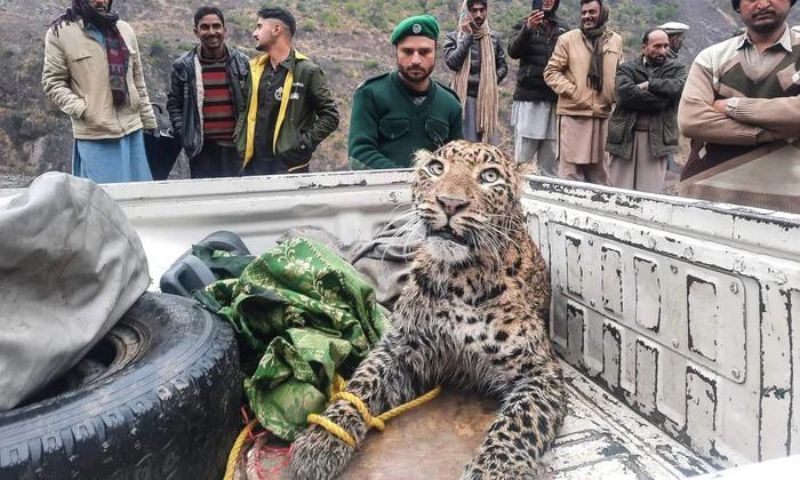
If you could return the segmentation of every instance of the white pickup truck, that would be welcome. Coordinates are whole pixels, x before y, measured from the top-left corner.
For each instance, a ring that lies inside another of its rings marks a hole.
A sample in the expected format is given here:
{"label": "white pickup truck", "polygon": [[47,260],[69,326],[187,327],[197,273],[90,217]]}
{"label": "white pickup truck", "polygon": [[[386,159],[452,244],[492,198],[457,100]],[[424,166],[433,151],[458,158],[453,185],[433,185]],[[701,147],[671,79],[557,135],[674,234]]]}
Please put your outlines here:
{"label": "white pickup truck", "polygon": [[[531,176],[524,198],[530,232],[550,265],[553,294],[550,335],[565,365],[571,412],[552,452],[547,457],[543,478],[568,479],[669,479],[708,474],[712,478],[800,478],[800,434],[800,216],[592,186]],[[382,171],[107,186],[107,191],[119,202],[143,240],[154,282],[193,243],[215,230],[230,230],[240,235],[253,252],[265,251],[289,227],[311,225],[324,228],[347,242],[371,237],[410,201],[408,171]],[[456,478],[478,444],[492,413],[492,404],[451,393],[392,422],[384,433],[373,433],[343,478]],[[743,470],[730,468],[757,462]]]}

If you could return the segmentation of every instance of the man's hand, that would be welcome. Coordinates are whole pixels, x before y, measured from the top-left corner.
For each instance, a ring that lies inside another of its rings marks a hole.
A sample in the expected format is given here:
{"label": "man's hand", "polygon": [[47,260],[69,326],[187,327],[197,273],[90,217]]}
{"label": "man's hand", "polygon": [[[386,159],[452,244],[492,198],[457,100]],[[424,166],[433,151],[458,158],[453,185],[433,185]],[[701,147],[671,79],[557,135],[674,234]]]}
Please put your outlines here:
{"label": "man's hand", "polygon": [[722,99],[718,100],[715,100],[712,105],[713,108],[719,112],[725,114],[727,114],[727,99]]}
{"label": "man's hand", "polygon": [[527,17],[526,28],[531,29],[535,28],[543,23],[545,17],[545,13],[540,10],[535,10]]}
{"label": "man's hand", "polygon": [[468,16],[462,23],[460,27],[461,31],[469,35],[473,34],[472,20]]}
{"label": "man's hand", "polygon": [[637,85],[638,88],[644,91],[648,91],[649,87],[649,81],[645,81],[638,84]]}

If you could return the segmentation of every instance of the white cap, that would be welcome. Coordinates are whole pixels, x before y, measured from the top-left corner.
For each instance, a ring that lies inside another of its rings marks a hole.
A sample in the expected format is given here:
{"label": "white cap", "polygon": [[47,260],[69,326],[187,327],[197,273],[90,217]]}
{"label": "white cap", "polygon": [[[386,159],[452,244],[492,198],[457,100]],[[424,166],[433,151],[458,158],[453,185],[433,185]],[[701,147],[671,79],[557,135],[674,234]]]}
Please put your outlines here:
{"label": "white cap", "polygon": [[659,26],[658,28],[664,31],[668,34],[673,34],[684,33],[690,29],[688,25],[678,22],[669,22]]}

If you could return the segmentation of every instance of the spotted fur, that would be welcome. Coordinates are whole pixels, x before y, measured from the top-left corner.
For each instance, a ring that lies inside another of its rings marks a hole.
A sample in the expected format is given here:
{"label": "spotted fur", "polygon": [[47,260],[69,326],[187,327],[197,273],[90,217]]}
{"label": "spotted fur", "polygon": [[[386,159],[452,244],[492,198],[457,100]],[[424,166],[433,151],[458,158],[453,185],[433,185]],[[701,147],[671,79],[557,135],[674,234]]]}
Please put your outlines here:
{"label": "spotted fur", "polygon": [[[462,479],[513,480],[536,478],[538,459],[551,444],[563,420],[565,405],[562,374],[553,352],[546,327],[550,296],[548,274],[541,254],[528,235],[520,202],[522,175],[519,166],[493,146],[456,141],[433,152],[417,153],[416,178],[412,188],[416,215],[413,225],[425,239],[415,257],[410,278],[392,316],[393,326],[358,368],[346,389],[361,397],[375,415],[413,399],[438,384],[453,388],[478,390],[501,400],[499,411],[475,457],[463,472]],[[315,424],[305,431],[292,446],[291,471],[296,479],[320,480],[333,478],[342,472],[355,451]],[[357,412],[348,402],[338,401],[328,407],[324,415],[349,431],[360,445],[368,429]]]}

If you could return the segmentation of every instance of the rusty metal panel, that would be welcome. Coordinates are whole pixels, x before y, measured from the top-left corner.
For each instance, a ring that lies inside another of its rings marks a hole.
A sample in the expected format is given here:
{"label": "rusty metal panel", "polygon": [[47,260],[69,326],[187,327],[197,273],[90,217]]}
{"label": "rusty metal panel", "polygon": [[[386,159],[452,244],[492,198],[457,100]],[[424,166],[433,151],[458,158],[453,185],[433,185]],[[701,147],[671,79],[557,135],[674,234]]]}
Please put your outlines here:
{"label": "rusty metal panel", "polygon": [[694,353],[702,355],[710,361],[717,361],[717,348],[716,331],[720,322],[719,314],[720,306],[715,284],[689,275],[687,285],[687,296],[689,339],[689,349]]}
{"label": "rusty metal panel", "polygon": [[604,244],[601,248],[602,256],[600,268],[602,277],[602,298],[603,306],[608,312],[619,315],[623,314],[623,272],[622,255],[621,251],[613,247]]}
{"label": "rusty metal panel", "polygon": [[715,439],[717,416],[717,383],[712,373],[702,372],[698,369],[690,367],[687,370],[687,427],[686,432],[695,450],[706,456],[711,456],[715,450]]}
{"label": "rusty metal panel", "polygon": [[603,366],[602,377],[605,381],[606,385],[612,392],[617,390],[620,386],[621,382],[622,331],[614,324],[609,322],[604,325],[603,334]]}
{"label": "rusty metal panel", "polygon": [[567,269],[567,288],[570,293],[578,297],[583,296],[584,269],[583,258],[583,241],[580,235],[566,235],[565,238]]}
{"label": "rusty metal panel", "polygon": [[642,339],[638,339],[636,345],[636,388],[634,396],[637,408],[644,414],[651,415],[656,411],[656,398],[658,387],[659,347]]}
{"label": "rusty metal panel", "polygon": [[791,363],[792,349],[792,329],[790,312],[787,302],[787,291],[779,288],[768,287],[763,290],[763,308],[761,338],[762,347],[761,364],[761,402],[759,409],[761,416],[761,427],[760,460],[774,459],[788,455],[790,439],[790,421],[797,423],[797,418],[792,418],[792,367]]}
{"label": "rusty metal panel", "polygon": [[634,266],[635,310],[635,321],[640,326],[658,333],[661,320],[662,301],[663,295],[661,286],[659,266],[657,262],[650,259],[638,256],[634,256],[633,262]]}
{"label": "rusty metal panel", "polygon": [[605,318],[600,314],[592,310],[585,310],[584,333],[584,343],[582,355],[582,361],[585,371],[592,377],[599,375],[604,369],[603,359]]}
{"label": "rusty metal panel", "polygon": [[792,379],[793,379],[791,416],[790,433],[790,454],[795,455],[800,454],[800,347],[800,307],[800,290],[792,289],[787,296],[787,305],[789,312],[789,324],[791,327],[792,338],[791,343],[793,347],[792,352],[791,363]]}
{"label": "rusty metal panel", "polygon": [[569,334],[567,318],[567,302],[561,298],[562,294],[558,291],[553,291],[553,298],[552,312],[550,322],[551,338],[554,344],[558,345],[561,351],[566,351],[568,348],[568,336]]}
{"label": "rusty metal panel", "polygon": [[542,225],[542,229],[546,234],[548,240],[546,248],[549,253],[545,258],[549,262],[553,297],[550,323],[552,340],[563,350],[567,350],[568,342],[567,305],[566,299],[562,297],[565,292],[567,277],[567,262],[566,247],[561,230],[553,228],[546,228]]}
{"label": "rusty metal panel", "polygon": [[[565,287],[554,297],[552,322],[559,325],[564,339],[573,337],[566,309],[582,307],[583,358],[579,360],[574,343],[566,356],[566,343],[555,342],[556,349],[573,364],[643,416],[717,465],[732,466],[800,452],[800,381],[793,371],[800,358],[800,341],[791,321],[799,317],[797,293],[800,289],[800,216],[621,191],[556,180],[532,179],[524,206],[541,221],[540,229],[561,232],[541,237],[558,242],[565,258],[550,254],[554,288]],[[580,281],[567,284],[567,263],[582,266]],[[581,241],[570,251],[564,238]]]}
{"label": "rusty metal panel", "polygon": [[584,342],[585,332],[585,309],[581,306],[573,302],[568,302],[567,307],[567,336],[568,340],[567,357],[573,365],[583,365]]}
{"label": "rusty metal panel", "polygon": [[687,389],[687,378],[686,373],[688,362],[686,357],[668,349],[662,349],[659,361],[659,388],[656,395],[656,410],[664,416],[664,424],[661,426],[674,435],[677,435],[685,429],[686,423],[686,404],[685,393]]}

